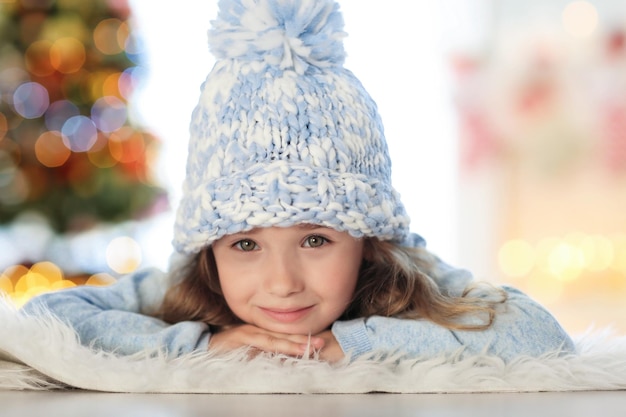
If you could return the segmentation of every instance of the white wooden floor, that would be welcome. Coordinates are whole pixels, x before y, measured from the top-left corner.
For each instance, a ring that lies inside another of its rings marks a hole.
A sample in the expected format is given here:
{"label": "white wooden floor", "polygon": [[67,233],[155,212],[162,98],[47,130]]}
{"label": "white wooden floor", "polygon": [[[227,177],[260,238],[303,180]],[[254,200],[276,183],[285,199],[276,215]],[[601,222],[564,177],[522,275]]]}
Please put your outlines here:
{"label": "white wooden floor", "polygon": [[44,392],[2,391],[0,395],[0,417],[41,417],[45,416],[84,417],[185,417],[226,416],[249,417],[261,416],[282,417],[349,417],[393,417],[416,416],[441,417],[449,416],[516,417],[566,416],[571,417],[626,417],[626,391],[561,393],[489,394],[406,394],[399,395],[379,394],[357,395],[177,395],[156,394],[152,395],[97,393],[82,391]]}

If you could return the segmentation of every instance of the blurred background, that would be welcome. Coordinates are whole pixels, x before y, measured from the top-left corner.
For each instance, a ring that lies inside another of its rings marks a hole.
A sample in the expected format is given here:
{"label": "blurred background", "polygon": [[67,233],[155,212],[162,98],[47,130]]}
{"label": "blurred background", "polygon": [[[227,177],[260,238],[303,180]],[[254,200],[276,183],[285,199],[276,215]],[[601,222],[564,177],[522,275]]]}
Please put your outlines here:
{"label": "blurred background", "polygon": [[[436,2],[339,0],[346,24],[347,67],[355,73],[378,103],[394,164],[393,179],[412,218],[412,229],[426,238],[430,249],[448,262],[471,270],[480,279],[517,286],[548,307],[572,334],[612,324],[620,333],[626,332],[626,2],[619,0],[443,0]],[[180,0],[175,3],[147,0],[0,0],[0,289],[20,304],[39,293],[76,285],[105,285],[138,268],[153,266],[166,269],[171,251],[172,225],[184,174],[189,118],[199,96],[199,87],[214,63],[206,44],[206,31],[217,10],[217,1]]]}

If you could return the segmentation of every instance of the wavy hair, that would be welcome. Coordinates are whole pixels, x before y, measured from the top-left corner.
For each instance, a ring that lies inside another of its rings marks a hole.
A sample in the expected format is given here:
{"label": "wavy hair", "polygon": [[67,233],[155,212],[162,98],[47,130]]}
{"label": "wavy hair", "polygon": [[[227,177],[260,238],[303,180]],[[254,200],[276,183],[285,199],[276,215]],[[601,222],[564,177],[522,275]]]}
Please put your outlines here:
{"label": "wavy hair", "polygon": [[[340,319],[346,320],[360,317],[381,316],[429,320],[446,328],[460,330],[483,330],[491,325],[495,317],[497,306],[506,300],[506,294],[503,290],[486,284],[480,286],[473,284],[460,295],[453,295],[442,291],[433,278],[438,259],[422,248],[404,247],[392,242],[379,240],[375,238],[366,238],[364,249],[364,258],[360,270],[355,293],[351,302]],[[211,248],[207,247],[200,252],[186,265],[179,270],[180,282],[167,291],[159,316],[169,323],[185,321],[201,321],[215,327],[227,326],[241,323],[228,306],[222,294],[215,259]]]}

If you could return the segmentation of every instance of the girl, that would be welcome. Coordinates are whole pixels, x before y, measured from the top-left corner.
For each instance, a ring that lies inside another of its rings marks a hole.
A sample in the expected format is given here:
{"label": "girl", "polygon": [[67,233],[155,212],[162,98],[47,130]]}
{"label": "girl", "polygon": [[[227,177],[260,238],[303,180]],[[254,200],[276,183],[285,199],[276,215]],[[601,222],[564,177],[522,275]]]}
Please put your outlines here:
{"label": "girl", "polygon": [[356,77],[343,67],[343,20],[333,0],[220,0],[220,12],[209,33],[209,44],[218,61],[202,86],[201,98],[192,116],[186,179],[175,225],[173,264],[168,275],[151,269],[123,278],[111,287],[82,287],[41,295],[23,308],[29,314],[54,314],[74,328],[84,344],[121,354],[157,349],[173,357],[198,351],[224,352],[240,348],[299,357],[314,351],[317,358],[331,362],[366,355],[395,353],[418,357],[455,353],[468,354],[488,353],[509,360],[520,355],[560,354],[574,351],[571,339],[548,312],[516,289],[473,285],[470,273],[452,268],[428,252],[422,238],[409,232],[409,221],[399,197],[391,184],[391,164],[377,107]]}

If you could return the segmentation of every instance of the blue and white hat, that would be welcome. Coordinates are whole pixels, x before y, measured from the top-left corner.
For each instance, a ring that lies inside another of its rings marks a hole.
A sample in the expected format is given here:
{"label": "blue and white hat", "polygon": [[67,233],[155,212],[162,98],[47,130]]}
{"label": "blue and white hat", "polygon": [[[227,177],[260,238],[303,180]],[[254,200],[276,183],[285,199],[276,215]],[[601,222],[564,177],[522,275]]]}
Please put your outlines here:
{"label": "blue and white hat", "polygon": [[202,86],[199,102],[192,115],[186,177],[175,225],[174,246],[179,253],[193,254],[225,235],[270,226],[286,227],[303,223],[316,224],[348,232],[354,237],[373,236],[383,240],[402,240],[408,235],[409,219],[397,193],[391,185],[391,164],[380,117],[375,103],[355,76],[344,67],[343,20],[337,3],[331,0],[220,0],[218,17],[209,32],[209,46],[218,61]]}

